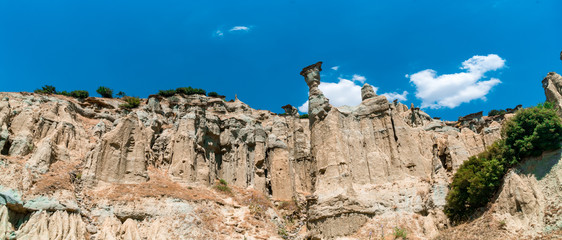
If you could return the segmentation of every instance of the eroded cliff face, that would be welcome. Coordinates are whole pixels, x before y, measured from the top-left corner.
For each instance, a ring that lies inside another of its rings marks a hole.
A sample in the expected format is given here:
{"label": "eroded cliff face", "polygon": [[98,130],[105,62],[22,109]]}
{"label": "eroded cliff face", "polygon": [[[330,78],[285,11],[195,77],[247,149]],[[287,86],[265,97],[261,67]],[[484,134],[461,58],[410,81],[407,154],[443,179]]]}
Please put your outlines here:
{"label": "eroded cliff face", "polygon": [[[4,206],[1,236],[13,236],[19,239],[34,238],[47,233],[41,228],[30,230],[13,222],[19,219],[41,222],[37,226],[63,225],[74,226],[79,230],[68,232],[68,239],[132,239],[159,231],[153,224],[166,225],[173,233],[170,238],[193,237],[223,238],[227,236],[238,239],[245,236],[278,235],[276,226],[271,219],[278,218],[275,211],[265,214],[272,206],[262,203],[256,204],[256,199],[263,199],[268,196],[277,201],[291,201],[311,192],[315,170],[310,157],[310,136],[308,120],[292,116],[285,117],[266,111],[255,110],[238,100],[231,102],[199,95],[177,96],[167,99],[155,96],[150,98],[139,108],[130,112],[119,107],[123,100],[90,98],[81,102],[67,97],[18,93],[0,93],[1,154],[0,167],[0,203]],[[216,232],[215,225],[202,226],[216,217],[222,224],[229,214],[236,215],[224,232]],[[225,179],[235,196],[211,189],[217,179]],[[192,225],[197,221],[201,222],[200,231],[191,231],[186,235],[178,229]],[[253,226],[243,218],[259,214],[258,219],[272,216]],[[202,220],[200,211],[219,211]],[[60,239],[48,233],[44,239]],[[252,233],[246,232],[254,228],[259,229]],[[178,224],[165,224],[168,220]],[[249,226],[237,227],[245,223]]]}
{"label": "eroded cliff face", "polygon": [[438,120],[434,120],[416,108],[409,108],[398,102],[391,103],[383,96],[377,96],[369,85],[362,88],[362,103],[355,107],[332,107],[318,88],[320,67],[317,63],[304,69],[302,73],[310,89],[309,100],[310,104],[309,113],[311,120],[311,155],[316,164],[317,174],[313,196],[309,198],[308,226],[312,237],[327,238],[356,234],[363,236],[370,233],[374,236],[384,235],[379,225],[402,227],[407,228],[412,237],[430,238],[447,225],[447,221],[442,211],[448,187],[449,179],[460,164],[470,156],[482,151],[500,137],[500,124],[494,121],[478,134],[467,128],[453,128]]}
{"label": "eroded cliff face", "polygon": [[[231,102],[199,95],[166,97],[150,96],[136,109],[129,111],[118,107],[124,102],[119,99],[90,98],[80,101],[62,96],[21,93],[0,93],[0,238],[35,239],[40,236],[46,239],[204,239],[356,238],[391,236],[394,227],[405,228],[411,238],[430,239],[449,224],[442,211],[450,180],[454,172],[469,156],[479,153],[499,138],[502,118],[479,117],[462,122],[447,122],[433,119],[418,108],[387,100],[384,96],[377,96],[368,84],[362,90],[363,103],[354,107],[333,107],[319,89],[321,62],[305,68],[301,73],[309,87],[309,119],[300,119],[293,106],[283,106],[287,114],[282,116],[267,111],[255,110],[237,99]],[[219,178],[227,181],[230,190],[222,191],[216,187]]]}

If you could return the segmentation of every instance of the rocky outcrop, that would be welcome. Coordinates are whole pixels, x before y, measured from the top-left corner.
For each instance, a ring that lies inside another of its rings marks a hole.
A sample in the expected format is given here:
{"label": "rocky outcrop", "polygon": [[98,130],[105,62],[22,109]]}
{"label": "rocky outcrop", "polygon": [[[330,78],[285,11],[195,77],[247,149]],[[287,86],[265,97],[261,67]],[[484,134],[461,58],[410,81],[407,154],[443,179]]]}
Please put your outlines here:
{"label": "rocky outcrop", "polygon": [[311,123],[311,155],[315,160],[317,170],[315,187],[308,211],[310,236],[314,238],[330,238],[349,235],[359,231],[364,226],[368,226],[370,221],[384,221],[397,224],[393,219],[397,216],[415,214],[422,231],[411,233],[418,237],[429,238],[445,226],[447,221],[442,211],[445,201],[449,177],[462,162],[470,156],[482,151],[499,137],[499,128],[494,131],[480,134],[467,129],[447,128],[442,122],[432,119],[418,109],[413,108],[409,111],[402,105],[388,102],[384,96],[376,96],[367,85],[362,88],[363,101],[358,107],[331,107],[317,86],[320,69],[317,64],[305,68],[301,73],[309,87],[309,114],[313,119]]}
{"label": "rocky outcrop", "polygon": [[368,84],[364,84],[362,88],[361,89],[361,96],[363,101],[367,99],[372,98],[376,96],[375,92],[372,86]]}
{"label": "rocky outcrop", "polygon": [[562,117],[562,77],[556,73],[555,72],[551,72],[542,80],[542,84],[545,92],[546,98],[547,101],[555,104],[555,106],[560,116],[561,115]]}
{"label": "rocky outcrop", "polygon": [[[352,107],[333,107],[319,88],[321,66],[320,62],[304,69],[301,73],[309,88],[309,119],[300,119],[294,107],[286,105],[284,115],[253,109],[238,99],[228,102],[221,99],[199,95],[151,96],[134,110],[119,109],[122,99],[90,98],[80,101],[68,97],[25,93],[0,93],[0,228],[0,239],[16,236],[20,239],[43,237],[57,239],[244,239],[317,238],[326,239],[342,237],[363,238],[390,234],[394,227],[404,227],[412,238],[430,239],[449,224],[442,211],[450,180],[458,167],[470,156],[482,151],[500,137],[501,122],[504,118],[478,118],[478,125],[471,125],[475,119],[465,119],[467,124],[436,120],[418,108],[377,96],[370,85],[362,87],[362,103]],[[518,189],[500,198],[505,204],[497,214],[520,214],[510,208],[512,203],[530,206],[534,203],[515,198]],[[534,185],[521,191],[537,193],[537,205],[549,210],[548,200],[540,200],[540,189]],[[512,176],[506,186],[523,186],[528,183],[523,176]],[[555,85],[557,75],[549,74],[548,86]],[[530,222],[543,216],[525,213]],[[561,95],[556,88],[547,87],[554,97]]]}
{"label": "rocky outcrop", "polygon": [[325,118],[332,108],[330,104],[328,99],[324,96],[322,92],[319,88],[320,82],[320,74],[322,62],[318,62],[318,63],[305,67],[299,74],[305,77],[305,81],[309,88],[309,117],[311,126],[317,121]]}
{"label": "rocky outcrop", "polygon": [[[4,206],[2,217],[15,214],[21,214],[42,223],[37,226],[50,226],[52,221],[58,222],[59,212],[72,215],[79,212],[90,233],[99,240],[103,234],[107,239],[124,238],[138,239],[133,226],[138,225],[138,233],[143,237],[161,230],[151,230],[155,221],[162,225],[167,221],[182,221],[181,212],[170,211],[168,219],[139,210],[132,216],[146,216],[127,221],[129,215],[123,215],[122,207],[102,203],[122,196],[144,202],[157,198],[164,200],[176,198],[185,203],[195,199],[220,203],[217,208],[229,208],[246,206],[238,222],[244,222],[243,217],[253,215],[247,205],[255,206],[253,202],[242,199],[231,200],[227,205],[212,194],[191,194],[195,189],[212,187],[217,179],[224,179],[231,188],[254,189],[276,201],[292,201],[313,190],[314,166],[310,154],[310,135],[308,119],[299,119],[297,114],[282,116],[266,111],[255,110],[238,100],[230,102],[198,95],[183,96],[179,95],[170,98],[150,97],[141,107],[130,112],[119,107],[123,100],[90,98],[81,102],[68,97],[20,93],[0,93],[0,149],[0,205]],[[3,221],[1,225],[7,234],[17,233],[21,239],[47,234],[43,228],[26,228]],[[123,224],[113,230],[101,229],[106,215],[123,219]],[[207,225],[200,226],[202,235],[189,235],[196,238],[204,236],[228,236],[226,232],[214,235]],[[238,227],[238,238],[251,234],[245,232],[248,228]],[[276,227],[267,227],[273,231],[266,234],[277,234]],[[120,189],[118,195],[107,189]],[[271,206],[263,206],[258,208],[265,211]],[[181,235],[176,235],[166,239],[178,239]],[[59,223],[66,227],[75,223]],[[93,194],[99,191],[106,192],[101,195]],[[178,225],[168,231],[177,231]],[[254,234],[264,234],[261,229]]]}

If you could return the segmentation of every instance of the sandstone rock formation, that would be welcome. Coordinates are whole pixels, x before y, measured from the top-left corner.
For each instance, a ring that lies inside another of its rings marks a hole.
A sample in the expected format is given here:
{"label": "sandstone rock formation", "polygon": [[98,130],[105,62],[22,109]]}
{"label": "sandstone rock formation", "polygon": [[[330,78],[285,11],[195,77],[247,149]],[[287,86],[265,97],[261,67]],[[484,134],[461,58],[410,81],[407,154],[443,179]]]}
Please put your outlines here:
{"label": "sandstone rock formation", "polygon": [[499,127],[495,127],[493,131],[477,133],[469,129],[448,128],[440,121],[434,120],[418,109],[408,110],[403,104],[389,103],[385,96],[376,96],[369,85],[364,86],[362,93],[363,102],[357,107],[332,107],[317,87],[319,80],[319,63],[303,69],[301,73],[309,87],[309,115],[311,119],[311,156],[315,161],[317,173],[314,191],[309,203],[308,218],[309,236],[313,238],[329,238],[348,235],[358,232],[374,231],[368,228],[378,222],[385,222],[396,227],[403,218],[416,219],[411,221],[413,235],[424,238],[430,238],[446,225],[447,221],[442,211],[447,190],[448,179],[457,167],[470,156],[482,151],[499,137]]}
{"label": "sandstone rock formation", "polygon": [[[239,100],[226,102],[221,99],[199,95],[178,95],[171,97],[150,96],[135,110],[120,109],[121,99],[88,98],[82,101],[67,97],[26,93],[0,93],[0,239],[140,239],[271,239],[292,238],[297,239],[364,238],[390,234],[394,227],[406,228],[412,238],[431,239],[449,224],[442,211],[450,179],[458,167],[470,156],[478,153],[499,138],[502,118],[482,118],[477,127],[433,119],[418,108],[410,107],[398,102],[388,102],[384,96],[377,96],[369,85],[362,87],[362,104],[351,107],[333,107],[319,88],[321,66],[320,62],[304,69],[301,73],[309,87],[309,119],[300,119],[294,107],[285,105],[286,115],[282,116],[266,111],[253,109]],[[216,187],[220,179],[227,183],[227,188]],[[547,86],[555,85],[556,77],[549,77]],[[499,214],[512,212],[508,203]],[[552,96],[561,96],[557,88],[553,88]],[[517,177],[510,177],[517,186]],[[512,198],[508,193],[505,202]]]}
{"label": "sandstone rock formation", "polygon": [[562,77],[556,73],[554,72],[550,72],[542,81],[543,86],[545,93],[547,102],[548,101],[554,103],[557,110],[560,116],[561,115],[562,117]]}

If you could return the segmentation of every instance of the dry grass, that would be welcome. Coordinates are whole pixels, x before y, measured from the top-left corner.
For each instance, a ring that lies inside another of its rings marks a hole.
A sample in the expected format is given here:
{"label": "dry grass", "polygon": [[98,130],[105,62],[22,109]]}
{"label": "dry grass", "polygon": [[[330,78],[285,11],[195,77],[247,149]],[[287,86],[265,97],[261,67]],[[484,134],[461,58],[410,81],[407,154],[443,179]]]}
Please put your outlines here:
{"label": "dry grass", "polygon": [[461,224],[457,226],[445,230],[434,240],[451,240],[455,239],[478,240],[505,239],[515,239],[513,235],[509,232],[503,229],[502,223],[495,220],[493,218],[488,212],[481,217],[473,221]]}
{"label": "dry grass", "polygon": [[42,175],[38,177],[34,186],[25,194],[38,195],[46,195],[54,192],[58,190],[66,190],[73,191],[74,187],[70,174],[71,172],[76,170],[79,163],[79,161],[68,162],[64,161],[57,161],[50,166],[49,171]]}
{"label": "dry grass", "polygon": [[199,201],[208,200],[218,202],[224,204],[222,200],[218,198],[214,192],[207,189],[208,188],[192,187],[185,187],[171,180],[166,173],[153,167],[149,167],[148,171],[150,179],[148,182],[133,184],[114,184],[105,188],[91,191],[91,194],[99,198],[112,200],[125,201],[132,201],[147,197],[158,198],[166,197],[192,201]]}

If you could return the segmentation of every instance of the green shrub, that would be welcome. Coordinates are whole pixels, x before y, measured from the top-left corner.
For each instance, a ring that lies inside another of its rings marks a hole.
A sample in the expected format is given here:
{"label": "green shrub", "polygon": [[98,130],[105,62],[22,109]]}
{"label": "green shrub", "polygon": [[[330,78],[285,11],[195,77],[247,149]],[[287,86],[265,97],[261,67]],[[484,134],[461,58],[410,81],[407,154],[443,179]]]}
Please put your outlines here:
{"label": "green shrub", "polygon": [[489,111],[488,116],[492,116],[501,115],[505,114],[507,112],[504,110],[494,110],[496,109]]}
{"label": "green shrub", "polygon": [[215,92],[209,92],[208,95],[210,97],[219,97],[219,94]]}
{"label": "green shrub", "polygon": [[408,239],[407,238],[407,233],[405,229],[397,227],[395,227],[394,230],[393,234],[396,240],[396,238]]}
{"label": "green shrub", "polygon": [[278,228],[278,235],[280,235],[283,239],[287,239],[289,238],[289,234],[285,228],[279,227]]}
{"label": "green shrub", "polygon": [[309,117],[309,115],[307,114],[303,114],[298,117],[301,119],[308,119]]}
{"label": "green shrub", "polygon": [[70,91],[70,96],[76,98],[80,99],[84,99],[89,97],[89,92],[84,90],[75,90],[71,92]]}
{"label": "green shrub", "polygon": [[120,91],[115,95],[118,97],[122,98],[126,96],[125,92],[121,91]]}
{"label": "green shrub", "polygon": [[69,96],[70,98],[71,94],[72,93],[65,91],[60,91],[62,92],[57,92],[56,94],[65,96]]}
{"label": "green shrub", "polygon": [[55,87],[50,85],[46,85],[41,88],[43,89],[38,89],[34,90],[34,93],[51,94],[55,94],[57,93]]}
{"label": "green shrub", "polygon": [[113,90],[107,87],[101,86],[95,91],[102,96],[104,98],[112,98],[113,94]]}
{"label": "green shrub", "polygon": [[218,183],[214,186],[215,188],[216,189],[223,192],[230,193],[231,193],[231,190],[227,183],[224,179],[220,179]]}
{"label": "green shrub", "polygon": [[476,156],[471,157],[461,165],[453,177],[453,181],[450,186],[450,190],[446,197],[447,203],[444,210],[448,217],[455,222],[465,220],[479,208],[485,206],[498,188],[507,169],[507,163],[503,157],[505,149],[505,143],[502,141],[497,141],[484,152]]}
{"label": "green shrub", "polygon": [[158,95],[165,97],[170,97],[176,94],[176,90],[171,89],[169,90],[159,90]]}
{"label": "green shrub", "polygon": [[132,109],[138,107],[140,104],[140,99],[137,97],[125,97],[122,99],[126,101],[126,103],[121,105],[120,106],[120,107],[128,109]]}
{"label": "green shrub", "polygon": [[447,203],[444,210],[447,216],[454,222],[466,220],[475,213],[477,209],[485,206],[497,191],[508,168],[521,161],[524,157],[540,155],[544,151],[559,148],[559,143],[562,139],[562,124],[551,103],[545,103],[532,108],[519,110],[513,118],[506,122],[502,129],[502,140],[497,141],[485,151],[477,155],[471,157],[461,165],[453,177],[453,181],[450,186],[450,190],[446,198]]}
{"label": "green shrub", "polygon": [[202,95],[206,95],[206,91],[202,89],[195,89],[191,87],[181,87],[176,89],[176,93],[180,94],[189,95],[199,94]]}
{"label": "green shrub", "polygon": [[544,104],[540,104],[536,107],[519,110],[515,116],[509,121],[505,125],[502,130],[502,136],[505,140],[506,145],[509,150],[507,156],[511,164],[513,164],[528,156],[537,156],[546,150],[556,149],[560,147],[560,142],[562,139],[562,126],[561,121],[554,108],[553,104],[547,102]]}

